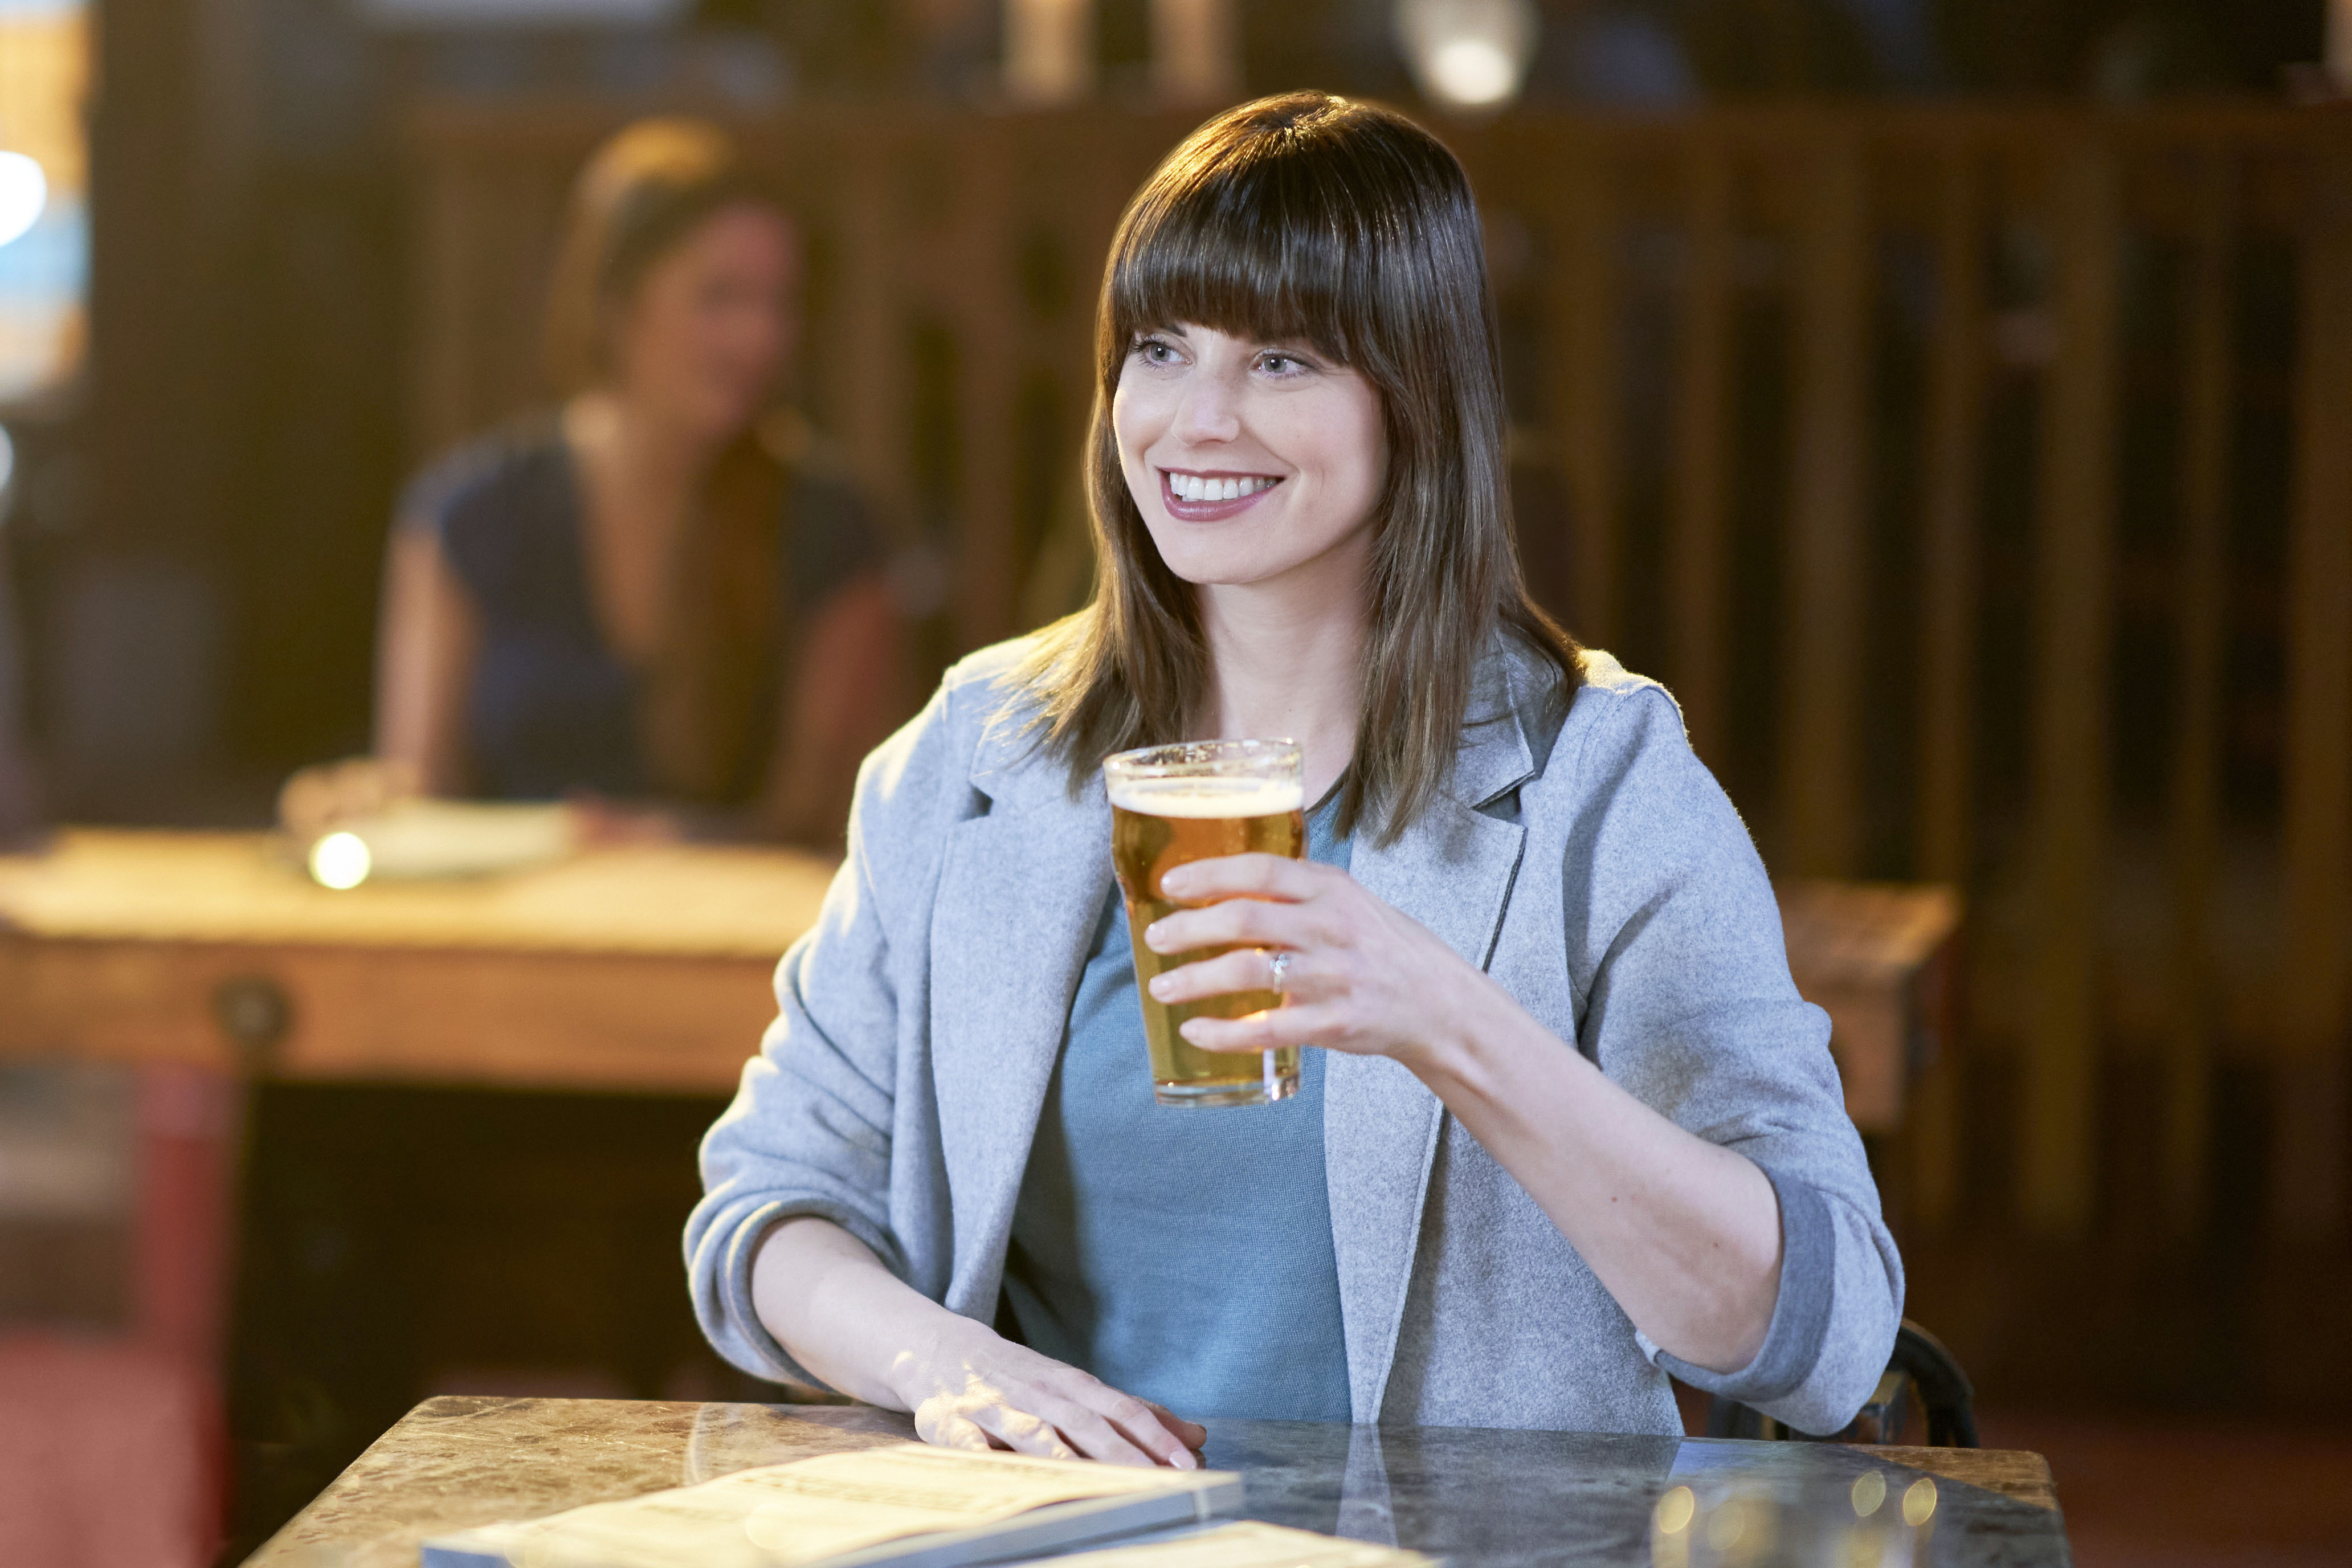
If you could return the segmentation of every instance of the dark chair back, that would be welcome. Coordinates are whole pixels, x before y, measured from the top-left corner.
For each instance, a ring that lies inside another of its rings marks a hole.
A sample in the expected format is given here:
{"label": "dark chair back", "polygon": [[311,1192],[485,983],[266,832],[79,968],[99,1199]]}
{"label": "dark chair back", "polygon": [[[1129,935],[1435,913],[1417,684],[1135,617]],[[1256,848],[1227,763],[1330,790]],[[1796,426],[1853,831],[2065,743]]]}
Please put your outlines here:
{"label": "dark chair back", "polygon": [[1928,1446],[1973,1448],[1980,1447],[1973,1414],[1973,1388],[1963,1370],[1944,1344],[1922,1327],[1906,1319],[1901,1321],[1888,1372],[1901,1374],[1916,1391],[1927,1419]]}
{"label": "dark chair back", "polygon": [[1712,1437],[1884,1443],[1899,1442],[1907,1421],[1910,1399],[1916,1397],[1926,1416],[1927,1446],[1973,1448],[1979,1446],[1973,1413],[1973,1386],[1950,1352],[1930,1332],[1908,1319],[1902,1321],[1885,1374],[1853,1422],[1837,1433],[1816,1438],[1798,1432],[1736,1401],[1715,1395],[1709,1403],[1707,1435]]}

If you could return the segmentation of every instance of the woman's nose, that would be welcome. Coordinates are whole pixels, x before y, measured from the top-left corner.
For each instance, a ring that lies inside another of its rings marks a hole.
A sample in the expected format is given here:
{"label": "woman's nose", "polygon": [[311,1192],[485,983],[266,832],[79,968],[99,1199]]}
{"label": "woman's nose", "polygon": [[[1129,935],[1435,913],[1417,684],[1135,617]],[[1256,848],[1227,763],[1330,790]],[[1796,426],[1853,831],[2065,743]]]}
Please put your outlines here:
{"label": "woman's nose", "polygon": [[1174,431],[1182,440],[1205,442],[1230,441],[1239,435],[1237,400],[1232,388],[1215,375],[1197,375],[1188,378],[1174,420]]}

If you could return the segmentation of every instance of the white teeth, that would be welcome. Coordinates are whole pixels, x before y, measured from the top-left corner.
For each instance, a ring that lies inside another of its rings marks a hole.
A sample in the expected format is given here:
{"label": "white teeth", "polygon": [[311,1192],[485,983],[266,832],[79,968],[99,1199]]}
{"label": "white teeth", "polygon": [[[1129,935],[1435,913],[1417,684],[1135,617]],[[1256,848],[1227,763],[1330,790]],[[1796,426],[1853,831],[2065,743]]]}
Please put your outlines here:
{"label": "white teeth", "polygon": [[1218,479],[1171,471],[1168,475],[1170,489],[1178,500],[1195,503],[1230,501],[1257,493],[1271,487],[1277,481],[1269,478]]}

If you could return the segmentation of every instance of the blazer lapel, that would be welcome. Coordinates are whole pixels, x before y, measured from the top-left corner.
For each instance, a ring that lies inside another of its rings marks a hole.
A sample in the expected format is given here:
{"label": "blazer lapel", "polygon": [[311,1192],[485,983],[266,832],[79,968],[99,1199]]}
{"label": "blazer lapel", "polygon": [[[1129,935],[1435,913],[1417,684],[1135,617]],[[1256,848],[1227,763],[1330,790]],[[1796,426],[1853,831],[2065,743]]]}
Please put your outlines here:
{"label": "blazer lapel", "polygon": [[[1353,1420],[1378,1421],[1414,1263],[1427,1184],[1442,1121],[1441,1102],[1411,1072],[1391,1059],[1332,1053],[1325,1068],[1325,1139],[1327,1179],[1344,1322]],[[1352,851],[1349,874],[1367,889],[1431,930],[1465,960],[1484,969],[1489,958],[1524,847],[1523,828],[1473,809],[1507,793],[1534,773],[1532,757],[1509,700],[1508,670],[1496,658],[1482,670],[1486,721],[1467,726],[1451,788],[1394,844],[1383,847],[1360,837]]]}
{"label": "blazer lapel", "polygon": [[947,1305],[987,1321],[994,1313],[1013,1211],[1086,954],[1111,881],[1109,811],[1098,783],[1074,803],[1064,793],[1057,769],[1048,789],[1007,790],[989,815],[960,823],[951,832],[934,909],[932,934],[934,1077],[957,1254]]}

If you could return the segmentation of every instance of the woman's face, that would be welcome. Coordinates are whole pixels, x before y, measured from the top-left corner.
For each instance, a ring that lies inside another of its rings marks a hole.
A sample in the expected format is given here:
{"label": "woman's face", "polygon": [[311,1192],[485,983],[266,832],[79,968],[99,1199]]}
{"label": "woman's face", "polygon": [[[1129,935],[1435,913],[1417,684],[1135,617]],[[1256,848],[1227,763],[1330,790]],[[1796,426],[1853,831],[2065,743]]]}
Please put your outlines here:
{"label": "woman's face", "polygon": [[661,411],[666,418],[714,442],[730,438],[759,415],[794,345],[798,325],[793,304],[800,269],[796,237],[785,220],[771,209],[747,203],[716,211],[652,263],[614,325],[614,379],[625,395]]}
{"label": "woman's face", "polygon": [[1388,450],[1381,395],[1367,378],[1304,343],[1265,343],[1192,324],[1143,333],[1130,350],[1116,389],[1111,416],[1126,481],[1163,560],[1179,577],[1197,584],[1261,584],[1361,551],[1385,482]]}

